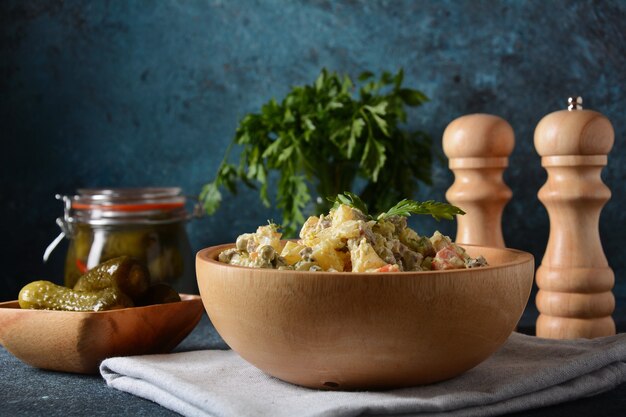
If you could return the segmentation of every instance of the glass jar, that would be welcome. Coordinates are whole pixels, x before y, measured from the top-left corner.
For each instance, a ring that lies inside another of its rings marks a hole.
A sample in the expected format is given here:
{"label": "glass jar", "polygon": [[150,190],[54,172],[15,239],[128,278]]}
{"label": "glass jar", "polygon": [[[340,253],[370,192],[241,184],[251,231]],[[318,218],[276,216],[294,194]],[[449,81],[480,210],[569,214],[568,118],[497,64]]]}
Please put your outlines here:
{"label": "glass jar", "polygon": [[93,189],[79,189],[76,196],[56,196],[65,202],[65,216],[56,220],[63,232],[46,251],[44,260],[63,237],[70,239],[65,265],[65,286],[72,288],[80,276],[90,269],[103,262],[119,256],[129,256],[143,262],[150,272],[152,283],[166,282],[179,292],[186,293],[198,293],[194,267],[194,258],[185,228],[186,223],[192,216],[186,211],[186,197],[182,195],[179,187],[163,188]]}

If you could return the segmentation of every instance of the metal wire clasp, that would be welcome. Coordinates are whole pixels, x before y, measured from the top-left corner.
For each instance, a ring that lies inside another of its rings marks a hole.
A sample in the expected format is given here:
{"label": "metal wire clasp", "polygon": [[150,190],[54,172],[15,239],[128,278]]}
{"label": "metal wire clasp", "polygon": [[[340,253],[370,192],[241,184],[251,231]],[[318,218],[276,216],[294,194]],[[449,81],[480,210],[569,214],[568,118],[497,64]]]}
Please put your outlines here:
{"label": "metal wire clasp", "polygon": [[62,200],[64,204],[64,216],[56,219],[56,223],[62,231],[46,248],[43,255],[43,263],[47,262],[52,252],[64,238],[70,238],[74,232],[74,219],[71,215],[72,198],[70,196],[57,194],[54,197],[58,200]]}
{"label": "metal wire clasp", "polygon": [[186,218],[189,220],[198,219],[204,217],[205,213],[202,202],[198,196],[192,195],[185,195],[185,197],[189,200],[195,201],[194,202],[193,207],[191,213],[188,214]]}

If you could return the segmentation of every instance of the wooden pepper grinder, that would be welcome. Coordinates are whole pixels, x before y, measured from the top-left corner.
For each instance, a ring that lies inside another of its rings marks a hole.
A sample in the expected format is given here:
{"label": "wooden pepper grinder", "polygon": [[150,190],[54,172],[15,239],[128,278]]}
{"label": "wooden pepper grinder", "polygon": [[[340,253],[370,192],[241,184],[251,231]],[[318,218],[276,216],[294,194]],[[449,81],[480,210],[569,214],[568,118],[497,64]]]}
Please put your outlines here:
{"label": "wooden pepper grinder", "polygon": [[512,192],[503,180],[503,171],[508,165],[508,158],[514,147],[514,132],[509,123],[500,117],[486,114],[472,114],[460,117],[451,122],[444,131],[443,140],[443,149],[449,160],[449,166],[455,175],[455,181],[446,193],[446,199],[466,212],[464,216],[457,216],[457,234],[455,239],[457,243],[499,247],[505,247],[501,226],[502,215],[504,207],[512,197]]}
{"label": "wooden pepper grinder", "polygon": [[611,192],[601,179],[601,171],[607,163],[607,155],[614,143],[614,130],[609,120],[598,112],[582,109],[582,97],[570,97],[568,109],[554,112],[544,117],[537,125],[534,136],[535,147],[548,174],[548,180],[537,195],[548,211],[550,222],[550,232],[546,252],[536,274],[536,281],[539,291],[536,297],[536,304],[540,313],[536,326],[536,336],[560,339],[591,338],[615,334],[615,325],[611,315],[615,306],[615,300],[611,291],[614,283],[614,274],[609,266],[601,245],[599,230],[599,217],[602,208],[611,196]]}

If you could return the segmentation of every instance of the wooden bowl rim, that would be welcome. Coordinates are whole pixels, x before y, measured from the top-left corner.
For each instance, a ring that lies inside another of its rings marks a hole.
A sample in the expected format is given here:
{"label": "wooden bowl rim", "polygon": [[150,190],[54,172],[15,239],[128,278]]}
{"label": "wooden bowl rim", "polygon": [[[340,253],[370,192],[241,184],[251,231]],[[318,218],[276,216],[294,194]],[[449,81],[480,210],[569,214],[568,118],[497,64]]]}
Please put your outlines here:
{"label": "wooden bowl rim", "polygon": [[226,264],[217,260],[217,257],[221,251],[235,247],[235,243],[228,243],[204,248],[197,252],[196,260],[220,267],[248,270],[271,271],[275,273],[282,274],[309,276],[311,275],[320,276],[335,276],[339,275],[354,276],[360,275],[377,276],[396,276],[442,274],[459,274],[471,272],[475,273],[479,271],[508,268],[517,265],[524,264],[530,261],[534,262],[534,256],[527,252],[518,249],[494,247],[477,245],[461,244],[463,248],[471,247],[472,248],[494,250],[518,255],[518,258],[510,262],[475,268],[454,269],[422,271],[382,272],[362,272],[358,273],[350,272],[310,271],[285,270],[262,268],[257,268]]}
{"label": "wooden bowl rim", "polygon": [[136,311],[139,310],[162,309],[186,303],[202,302],[200,295],[192,294],[179,294],[182,301],[171,303],[156,304],[150,305],[100,311],[75,311],[57,310],[35,309],[21,309],[19,306],[18,300],[13,300],[4,302],[0,302],[0,315],[4,311],[12,311],[10,312],[20,311],[33,313],[34,312],[39,312],[43,314],[69,314],[78,317],[89,315],[109,315],[116,314],[130,310]]}

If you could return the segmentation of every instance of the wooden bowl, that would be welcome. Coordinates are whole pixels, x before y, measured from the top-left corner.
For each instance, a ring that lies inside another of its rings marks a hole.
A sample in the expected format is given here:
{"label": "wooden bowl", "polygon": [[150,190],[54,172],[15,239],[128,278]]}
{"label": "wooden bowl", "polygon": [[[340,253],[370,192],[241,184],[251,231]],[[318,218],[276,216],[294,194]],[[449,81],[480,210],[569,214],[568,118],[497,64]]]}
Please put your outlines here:
{"label": "wooden bowl", "polygon": [[503,344],[515,327],[527,303],[533,281],[534,261],[531,254],[515,250],[466,245],[470,256],[484,255],[491,266],[480,268],[457,270],[390,273],[357,273],[305,272],[238,267],[218,262],[217,255],[232,244],[203,249],[196,256],[196,271],[201,297],[210,319],[226,343],[243,358],[266,373],[285,381],[312,388],[341,389],[362,389],[404,387],[436,382],[457,376],[485,360]]}
{"label": "wooden bowl", "polygon": [[89,374],[97,373],[100,362],[106,358],[117,356],[126,356],[169,352],[183,340],[199,322],[203,312],[202,304],[199,296],[181,294],[181,302],[96,312],[80,312],[20,309],[17,301],[0,303],[0,343],[17,358],[32,366],[50,370]]}

